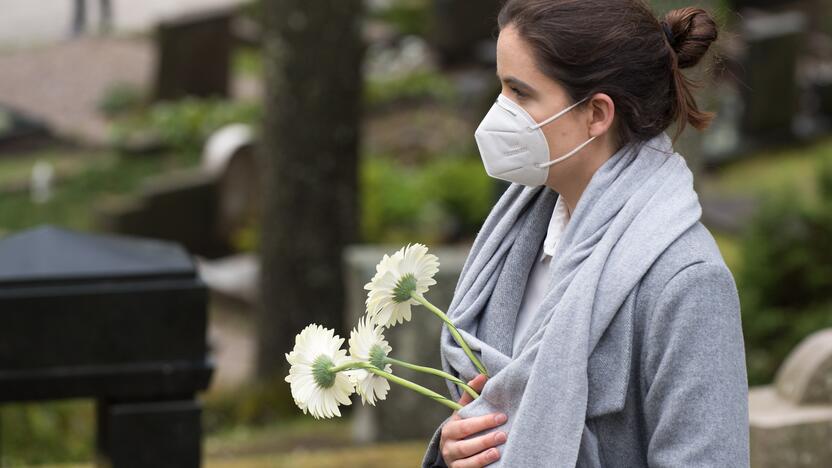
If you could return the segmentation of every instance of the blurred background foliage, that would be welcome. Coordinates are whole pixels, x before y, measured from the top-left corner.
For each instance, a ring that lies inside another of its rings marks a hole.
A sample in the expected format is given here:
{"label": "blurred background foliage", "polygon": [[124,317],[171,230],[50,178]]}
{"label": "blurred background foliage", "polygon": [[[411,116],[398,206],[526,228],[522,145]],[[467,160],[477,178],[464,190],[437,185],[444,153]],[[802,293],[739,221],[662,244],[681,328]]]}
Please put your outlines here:
{"label": "blurred background foliage", "polygon": [[[829,283],[832,276],[832,152],[827,150],[816,160],[805,184],[789,184],[765,194],[763,205],[740,240],[742,261],[737,280],[741,298],[749,377],[750,384],[763,384],[772,380],[778,367],[792,349],[806,336],[814,331],[832,326],[832,288]],[[801,196],[800,186],[816,187],[812,196]]]}

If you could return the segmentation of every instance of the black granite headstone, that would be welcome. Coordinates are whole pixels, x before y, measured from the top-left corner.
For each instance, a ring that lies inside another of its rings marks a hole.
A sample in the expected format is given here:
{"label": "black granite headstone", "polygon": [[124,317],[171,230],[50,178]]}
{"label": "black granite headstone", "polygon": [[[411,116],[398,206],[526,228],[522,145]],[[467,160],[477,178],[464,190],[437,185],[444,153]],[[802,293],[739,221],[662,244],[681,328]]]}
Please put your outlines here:
{"label": "black granite headstone", "polygon": [[[83,234],[51,227],[41,227],[0,239],[0,402],[77,398],[97,399],[99,461],[106,466],[198,467],[201,461],[201,410],[195,394],[208,387],[213,369],[207,347],[207,292],[188,254],[176,244],[133,238]],[[141,459],[132,455],[141,452]]]}

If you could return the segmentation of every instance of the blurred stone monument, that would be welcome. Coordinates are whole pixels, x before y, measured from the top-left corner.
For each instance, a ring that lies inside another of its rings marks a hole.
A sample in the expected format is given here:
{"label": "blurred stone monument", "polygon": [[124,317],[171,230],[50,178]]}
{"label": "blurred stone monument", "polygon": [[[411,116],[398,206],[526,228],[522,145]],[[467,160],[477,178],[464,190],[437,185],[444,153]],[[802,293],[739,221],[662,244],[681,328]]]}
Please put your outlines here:
{"label": "blurred stone monument", "polygon": [[209,139],[204,148],[201,167],[174,171],[150,177],[142,182],[138,195],[105,200],[96,207],[96,226],[103,231],[174,241],[184,245],[191,253],[212,258],[226,255],[234,251],[237,238],[256,218],[259,205],[259,179],[256,159],[254,155],[254,136],[250,128],[242,124],[232,124],[217,130]]}
{"label": "blurred stone monument", "polygon": [[96,227],[101,230],[107,232],[167,240],[180,243],[192,254],[214,257],[227,253],[227,246],[213,235],[216,224],[217,188],[216,177],[207,173],[191,170],[179,170],[147,178],[142,184],[137,195],[105,199],[96,206]]}
{"label": "blurred stone monument", "polygon": [[729,3],[734,10],[743,10],[749,8],[762,8],[769,9],[797,3],[795,0],[730,0]]}
{"label": "blurred stone monument", "polygon": [[818,14],[816,19],[820,30],[828,36],[832,36],[832,0],[818,0]]}
{"label": "blurred stone monument", "polygon": [[803,47],[806,27],[806,17],[801,11],[788,11],[780,13],[769,13],[757,12],[744,17],[741,26],[746,45],[742,61],[744,73],[742,77],[743,109],[741,127],[744,136],[756,142],[778,142],[794,138],[800,131],[795,125],[795,118],[799,110],[799,90],[796,78],[798,58]]}
{"label": "blurred stone monument", "polygon": [[460,63],[469,63],[493,54],[493,43],[497,35],[497,15],[502,2],[498,0],[433,0],[433,27],[430,40],[439,53],[440,58],[443,64],[448,65]]}
{"label": "blurred stone monument", "polygon": [[51,133],[49,129],[44,122],[38,120],[31,116],[22,114],[18,109],[14,109],[0,103],[0,157],[7,154],[15,154],[9,149],[30,149],[55,143],[55,137]]}
{"label": "blurred stone monument", "polygon": [[[353,399],[353,437],[356,442],[371,442],[429,438],[440,424],[450,413],[450,409],[417,393],[392,383],[385,400],[378,401],[376,406],[362,406],[360,398]],[[409,362],[440,369],[439,340],[442,322],[423,306],[417,305],[412,308],[412,320],[385,329],[384,336],[392,348],[391,357]],[[368,292],[362,287],[371,280],[376,271],[375,267],[385,254],[392,254],[402,246],[353,245],[346,249],[343,256],[347,286],[347,307],[345,321],[350,330],[355,326],[359,317],[366,313],[365,302]],[[471,246],[430,247],[430,252],[438,257],[440,263],[439,271],[435,277],[437,284],[431,287],[425,297],[445,312],[450,303],[463,265]],[[393,373],[448,397],[448,389],[442,378],[393,366]]]}
{"label": "blurred stone monument", "polygon": [[232,42],[231,25],[235,9],[223,8],[193,13],[168,19],[158,25],[156,35],[158,60],[156,70],[156,79],[154,97],[158,100],[172,100],[187,96],[197,96],[202,97],[219,96],[224,97],[229,94],[230,70]]}
{"label": "blurred stone monument", "polygon": [[660,18],[670,10],[688,7],[697,7],[705,9],[713,13],[717,2],[714,0],[702,0],[698,1],[682,0],[651,0],[650,2],[654,11]]}
{"label": "blurred stone monument", "polygon": [[254,151],[255,139],[253,129],[245,124],[231,124],[217,130],[207,141],[202,156],[202,170],[214,176],[217,182],[217,198],[215,234],[217,238],[228,244],[233,244],[240,231],[251,225],[258,215],[260,195],[258,167]]}
{"label": "blurred stone monument", "polygon": [[789,355],[778,371],[773,385],[752,388],[749,393],[751,464],[753,468],[824,468],[832,466],[832,329],[824,329],[809,336]]}

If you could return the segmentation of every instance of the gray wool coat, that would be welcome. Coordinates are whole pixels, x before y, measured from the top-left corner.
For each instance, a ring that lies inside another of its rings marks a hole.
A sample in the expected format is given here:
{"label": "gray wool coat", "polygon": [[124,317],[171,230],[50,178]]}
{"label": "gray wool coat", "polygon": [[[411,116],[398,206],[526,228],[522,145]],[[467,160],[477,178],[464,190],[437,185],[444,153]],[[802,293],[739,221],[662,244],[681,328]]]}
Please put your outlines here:
{"label": "gray wool coat", "polygon": [[[581,443],[578,466],[629,467],[749,467],[748,388],[738,295],[732,274],[726,266],[712,236],[701,223],[697,223],[666,249],[639,283],[635,307],[636,312],[631,353],[620,353],[623,344],[605,334],[595,352],[600,354],[590,365],[602,365],[607,369],[630,369],[623,405],[616,396],[618,389],[601,379],[590,383],[589,408],[601,408],[586,420],[589,429]],[[427,447],[422,468],[447,467],[439,448],[440,435],[447,418],[435,431]],[[604,374],[590,369],[590,376]]]}

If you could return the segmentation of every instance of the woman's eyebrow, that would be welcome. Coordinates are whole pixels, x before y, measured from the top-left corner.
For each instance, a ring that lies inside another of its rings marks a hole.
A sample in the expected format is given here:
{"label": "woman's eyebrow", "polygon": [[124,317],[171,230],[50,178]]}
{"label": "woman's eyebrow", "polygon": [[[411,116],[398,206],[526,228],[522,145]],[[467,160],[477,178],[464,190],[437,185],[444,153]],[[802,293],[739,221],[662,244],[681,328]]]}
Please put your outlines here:
{"label": "woman's eyebrow", "polygon": [[500,78],[498,74],[498,78],[499,78],[508,85],[512,85],[525,91],[530,93],[534,92],[534,88],[530,85],[512,76],[508,76],[504,78]]}

